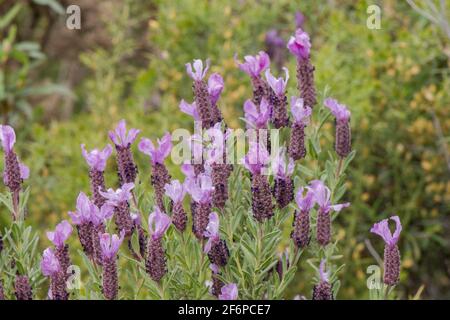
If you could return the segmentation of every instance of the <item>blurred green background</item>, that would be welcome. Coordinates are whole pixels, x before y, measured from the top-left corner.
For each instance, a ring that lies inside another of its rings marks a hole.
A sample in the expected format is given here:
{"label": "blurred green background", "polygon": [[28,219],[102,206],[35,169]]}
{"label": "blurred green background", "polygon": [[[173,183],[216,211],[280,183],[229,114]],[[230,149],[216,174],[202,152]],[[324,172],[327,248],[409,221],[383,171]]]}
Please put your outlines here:
{"label": "blurred green background", "polygon": [[[193,129],[191,119],[177,110],[180,99],[192,100],[191,81],[186,75],[184,64],[194,58],[211,59],[212,69],[224,75],[225,89],[219,104],[230,127],[241,127],[242,103],[252,94],[249,79],[236,68],[233,55],[256,54],[259,50],[271,50],[279,63],[288,66],[294,79],[295,61],[283,47],[274,47],[265,37],[273,29],[286,41],[296,28],[295,13],[301,11],[305,17],[304,28],[312,38],[312,60],[316,67],[316,86],[321,96],[325,91],[350,107],[352,114],[353,144],[357,154],[349,170],[347,198],[353,205],[338,218],[336,229],[346,267],[340,275],[342,283],[338,298],[368,298],[366,268],[376,262],[370,250],[382,253],[382,242],[368,232],[374,222],[393,214],[399,215],[404,223],[400,246],[402,254],[402,273],[398,292],[400,298],[410,298],[420,293],[423,299],[450,299],[450,158],[448,145],[450,141],[450,3],[445,8],[445,1],[331,1],[256,0],[226,1],[177,0],[171,1],[110,0],[102,1],[79,0],[63,1],[49,0],[17,1],[0,0],[0,109],[3,123],[9,123],[16,128],[18,153],[31,170],[30,184],[32,188],[28,220],[40,230],[50,229],[73,208],[79,190],[89,191],[87,167],[81,155],[80,144],[85,143],[88,148],[102,147],[108,142],[107,133],[119,119],[125,118],[131,126],[142,129],[142,135],[153,138],[161,136],[164,131],[182,127]],[[71,3],[81,7],[81,30],[68,30],[65,9]],[[377,4],[381,9],[381,29],[370,29],[366,26],[368,5]],[[301,278],[302,266],[297,280],[290,288],[289,296],[304,294],[310,283]],[[146,180],[149,174],[146,157],[135,151],[136,159]],[[116,183],[114,163],[109,161],[107,181],[111,186]],[[1,207],[0,223],[4,224],[10,219]],[[326,129],[332,142],[333,129],[331,122]],[[290,94],[296,94],[295,83],[290,80]],[[48,244],[42,235],[42,245]]]}

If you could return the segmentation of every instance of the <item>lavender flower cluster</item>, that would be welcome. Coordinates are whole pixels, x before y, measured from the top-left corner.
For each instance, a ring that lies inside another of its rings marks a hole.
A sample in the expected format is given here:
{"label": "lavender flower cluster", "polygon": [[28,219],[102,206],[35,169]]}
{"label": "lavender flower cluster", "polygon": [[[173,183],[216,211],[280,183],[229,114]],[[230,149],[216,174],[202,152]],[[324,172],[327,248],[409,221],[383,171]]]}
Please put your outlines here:
{"label": "lavender flower cluster", "polygon": [[[205,154],[202,149],[202,137],[194,134],[190,138],[191,161],[180,166],[185,178],[184,182],[173,180],[165,164],[172,149],[172,138],[169,132],[155,142],[143,137],[138,144],[139,151],[150,157],[151,171],[150,183],[154,191],[154,207],[148,218],[148,229],[142,225],[143,214],[139,209],[134,188],[138,178],[138,169],[133,158],[132,147],[141,131],[137,129],[128,130],[124,119],[108,135],[115,147],[119,187],[107,188],[104,175],[108,158],[113,154],[113,147],[109,145],[102,149],[86,150],[85,145],[81,144],[81,151],[89,168],[91,196],[82,192],[78,195],[75,211],[67,213],[72,221],[62,220],[47,236],[54,246],[44,250],[41,262],[41,271],[50,281],[48,299],[65,300],[71,297],[66,285],[70,275],[69,268],[71,261],[67,241],[75,228],[85,255],[102,270],[102,292],[105,299],[111,300],[119,298],[119,249],[124,241],[129,243],[129,250],[135,259],[144,262],[146,274],[154,281],[159,284],[168,272],[165,235],[172,224],[178,233],[188,233],[188,225],[192,225],[192,233],[203,247],[203,253],[209,258],[211,273],[211,294],[219,299],[237,299],[239,283],[225,283],[222,276],[224,269],[232,258],[229,245],[220,232],[220,223],[229,199],[228,180],[235,167],[222,149],[208,149]],[[309,35],[299,28],[288,42],[287,47],[297,60],[297,79],[299,95],[290,98],[290,117],[288,110],[287,88],[289,77],[288,69],[284,68],[285,77],[277,78],[271,73],[269,55],[261,51],[255,56],[245,56],[244,62],[237,62],[240,69],[250,76],[254,96],[245,102],[243,107],[247,128],[256,129],[256,136],[242,162],[249,174],[251,186],[251,212],[255,220],[261,224],[273,218],[278,209],[295,207],[290,238],[299,251],[309,247],[312,237],[319,247],[326,248],[332,241],[332,214],[348,207],[350,203],[333,204],[331,189],[321,180],[314,180],[305,186],[299,186],[295,193],[294,178],[296,163],[307,155],[305,128],[309,126],[317,100],[314,82],[314,69],[310,55],[311,44]],[[192,116],[195,121],[201,121],[201,126],[208,134],[214,130],[222,132],[220,144],[226,144],[228,137],[228,131],[218,104],[224,85],[221,75],[214,73],[207,78],[209,61],[194,60],[186,65],[186,70],[193,82],[194,101],[190,104],[182,100],[179,110]],[[0,136],[5,154],[4,182],[17,203],[23,180],[28,177],[29,171],[19,160],[13,149],[15,138],[14,130],[8,126],[0,126]],[[371,231],[381,236],[386,243],[384,258],[384,284],[392,286],[399,281],[400,255],[397,244],[401,229],[399,217],[392,217],[398,227],[392,236],[386,219],[376,224]],[[346,106],[329,97],[323,102],[335,118],[335,152],[342,161],[351,151],[350,112]],[[325,271],[327,260],[320,262],[318,282],[314,286],[312,298],[319,300],[334,299],[330,270]],[[271,138],[263,133],[270,128],[289,130],[288,144],[271,156]],[[18,274],[15,281],[16,299],[31,299],[33,294],[26,274]],[[134,252],[129,242],[135,233],[139,240],[139,252]],[[186,195],[190,196],[190,211],[184,207]],[[270,169],[273,174],[272,185],[266,173]],[[116,234],[110,234],[112,220],[116,228]],[[314,215],[315,232],[312,232],[312,211]],[[2,283],[0,278],[0,300],[2,296]],[[19,219],[15,210],[14,218]]]}

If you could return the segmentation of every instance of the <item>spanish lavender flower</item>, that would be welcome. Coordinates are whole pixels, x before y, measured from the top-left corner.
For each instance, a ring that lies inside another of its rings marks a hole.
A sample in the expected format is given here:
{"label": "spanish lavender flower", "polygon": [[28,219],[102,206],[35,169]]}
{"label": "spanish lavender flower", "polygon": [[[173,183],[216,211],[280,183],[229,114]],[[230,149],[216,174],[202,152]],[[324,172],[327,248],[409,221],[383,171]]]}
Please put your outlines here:
{"label": "spanish lavender flower", "polygon": [[336,129],[335,138],[335,150],[338,155],[342,158],[346,157],[351,151],[351,130],[349,121],[350,119],[350,112],[345,105],[339,103],[334,99],[329,98],[325,100],[324,105],[331,110],[332,113],[335,117],[335,131]]}
{"label": "spanish lavender flower", "polygon": [[20,162],[16,154],[13,149],[13,147],[16,141],[16,136],[13,128],[7,125],[0,125],[0,139],[2,142],[2,146],[4,150],[5,163],[4,167],[3,178],[5,185],[9,188],[11,192],[17,192],[21,189],[21,185],[24,179],[28,179],[29,175],[29,170],[27,166]]}
{"label": "spanish lavender flower", "polygon": [[380,236],[385,241],[384,260],[384,283],[388,285],[393,286],[397,284],[399,280],[401,259],[400,258],[400,252],[397,244],[399,239],[400,234],[402,230],[402,227],[399,216],[392,216],[390,219],[396,222],[396,228],[393,234],[391,232],[389,228],[388,219],[385,219],[379,222],[374,224],[370,231]]}
{"label": "spanish lavender flower", "polygon": [[274,125],[277,129],[289,126],[289,121],[287,111],[287,106],[286,87],[289,77],[289,73],[287,68],[282,68],[284,69],[286,76],[284,80],[281,76],[280,78],[276,78],[270,73],[270,69],[267,69],[265,73],[266,79],[270,87],[268,97],[269,95],[269,100],[272,107],[271,120]]}
{"label": "spanish lavender flower", "polygon": [[331,222],[330,211],[332,210],[338,212],[344,208],[348,207],[351,203],[347,203],[331,205],[330,201],[331,197],[331,192],[329,188],[325,186],[323,182],[319,180],[315,180],[311,182],[311,189],[314,194],[314,198],[319,207],[317,219],[317,235],[316,235],[318,243],[322,246],[326,246],[331,240]]}
{"label": "spanish lavender flower", "polygon": [[198,240],[204,239],[204,235],[207,227],[212,205],[212,194],[214,189],[212,184],[212,180],[210,176],[206,173],[201,173],[194,179],[189,179],[185,182],[185,186],[186,190],[191,196],[193,201],[194,201],[192,213],[193,217],[193,231]]}
{"label": "spanish lavender flower", "polygon": [[304,188],[300,187],[295,197],[295,200],[300,211],[296,211],[293,223],[293,230],[291,234],[291,237],[298,248],[304,248],[309,245],[310,239],[310,211],[313,207],[315,203],[314,194],[312,190],[310,189],[307,190],[306,195],[304,195]]}
{"label": "spanish lavender flower", "polygon": [[115,130],[109,132],[109,136],[112,141],[115,145],[116,150],[117,154],[117,160],[119,181],[121,186],[126,183],[134,183],[137,175],[137,167],[134,162],[133,156],[131,150],[131,145],[135,140],[137,136],[140,132],[140,130],[132,128],[127,133],[125,120],[121,120]]}
{"label": "spanish lavender flower", "polygon": [[250,149],[243,162],[245,167],[249,170],[252,175],[252,184],[251,188],[252,194],[252,210],[254,218],[261,223],[265,219],[270,219],[273,215],[273,206],[270,186],[266,176],[262,174],[262,169],[265,167],[269,160],[269,155],[265,147],[260,144],[254,143],[250,145]]}
{"label": "spanish lavender flower", "polygon": [[304,100],[306,105],[313,108],[316,103],[316,94],[314,82],[314,67],[311,63],[310,54],[311,45],[309,35],[301,29],[299,27],[296,32],[290,39],[287,46],[291,53],[297,57],[297,70],[298,88],[300,92],[300,97]]}
{"label": "spanish lavender flower", "polygon": [[200,118],[202,122],[202,128],[206,129],[214,125],[215,117],[215,111],[213,110],[207,84],[204,79],[209,68],[209,60],[206,60],[206,64],[204,68],[202,60],[196,59],[193,64],[189,63],[186,64],[186,70],[188,74],[193,80],[193,92],[195,97],[195,101]]}
{"label": "spanish lavender flower", "polygon": [[232,283],[226,285],[224,285],[221,290],[221,293],[218,298],[220,299],[218,300],[237,300],[238,296],[238,289],[236,284]]}
{"label": "spanish lavender flower", "polygon": [[167,271],[166,268],[166,262],[165,251],[162,245],[162,239],[165,233],[170,225],[171,221],[169,216],[164,213],[157,207],[155,207],[155,211],[150,214],[148,221],[149,231],[150,237],[148,242],[146,264],[145,262],[147,272],[154,281],[160,281]]}
{"label": "spanish lavender flower", "polygon": [[321,260],[319,271],[320,279],[319,283],[314,286],[313,291],[313,300],[334,300],[333,296],[331,284],[329,282],[329,271],[325,273],[325,260]]}
{"label": "spanish lavender flower", "polygon": [[132,213],[131,216],[134,223],[134,228],[137,230],[138,234],[139,249],[141,257],[144,258],[146,257],[147,247],[147,235],[143,227],[142,228],[141,218],[139,214],[137,213]]}
{"label": "spanish lavender flower", "polygon": [[119,248],[123,241],[125,235],[123,230],[120,234],[120,238],[116,234],[112,235],[105,233],[99,235],[100,241],[100,246],[102,254],[102,265],[103,269],[102,286],[102,292],[106,300],[113,300],[117,298],[118,292],[118,278],[116,261]]}
{"label": "spanish lavender flower", "polygon": [[93,232],[93,226],[91,218],[92,203],[84,192],[80,192],[77,198],[76,211],[68,213],[72,220],[73,224],[75,224],[77,229],[80,242],[86,255],[93,258],[93,241],[92,236]]}
{"label": "spanish lavender flower", "polygon": [[291,97],[291,111],[293,118],[293,122],[291,127],[291,131],[289,144],[288,151],[289,155],[295,160],[298,160],[306,156],[305,139],[305,132],[304,134],[305,127],[309,122],[312,111],[310,107],[304,106],[303,99],[295,97]]}
{"label": "spanish lavender flower", "polygon": [[224,81],[221,75],[217,73],[212,73],[214,74],[211,74],[208,80],[208,93],[210,97],[212,116],[214,124],[221,122],[223,118],[221,113],[217,105],[217,103],[218,99],[219,99],[224,87]]}
{"label": "spanish lavender flower", "polygon": [[213,206],[220,209],[223,209],[228,198],[228,179],[233,169],[232,165],[226,163],[226,145],[227,141],[230,136],[230,131],[226,129],[225,134],[221,128],[221,123],[217,123],[214,127],[207,130],[207,134],[212,140],[212,144],[207,151],[206,165],[210,166],[212,180],[214,188],[212,199]]}
{"label": "spanish lavender flower", "polygon": [[43,275],[51,279],[51,298],[54,300],[68,300],[68,294],[66,290],[66,281],[64,272],[60,264],[58,259],[55,254],[51,248],[44,249],[43,255],[40,266]]}
{"label": "spanish lavender flower", "polygon": [[272,170],[275,176],[274,181],[273,194],[278,204],[278,207],[281,209],[285,207],[293,200],[294,196],[294,185],[292,177],[295,165],[293,159],[289,157],[287,161],[286,160],[284,149],[280,149],[280,151],[277,155],[272,162]]}
{"label": "spanish lavender flower", "polygon": [[100,191],[100,194],[107,199],[107,203],[115,208],[115,223],[118,228],[119,232],[124,231],[127,237],[131,235],[133,231],[133,222],[131,218],[130,212],[129,201],[132,196],[131,190],[135,187],[133,183],[125,183],[120,189],[114,190],[110,188],[105,192]]}
{"label": "spanish lavender flower", "polygon": [[68,245],[64,243],[68,239],[72,232],[72,227],[67,220],[64,220],[56,226],[55,231],[47,231],[47,237],[54,245],[56,250],[55,253],[62,271],[65,280],[67,280],[69,276],[66,272],[71,264],[68,249]]}
{"label": "spanish lavender flower", "polygon": [[103,204],[101,208],[97,207],[93,202],[91,205],[91,221],[93,226],[92,229],[93,254],[95,261],[98,265],[102,265],[102,260],[103,262],[102,255],[100,245],[100,239],[97,235],[105,233],[106,229],[105,224],[106,220],[111,218],[114,212],[114,208],[111,204],[107,203]]}
{"label": "spanish lavender flower", "polygon": [[178,230],[182,232],[185,230],[187,222],[187,216],[185,211],[183,207],[183,200],[185,196],[186,192],[184,185],[177,180],[175,180],[168,184],[165,185],[165,193],[174,203],[172,211],[172,221],[175,226]]}
{"label": "spanish lavender flower", "polygon": [[[245,121],[247,125],[247,128],[251,128],[256,129],[256,142],[265,144],[265,147],[270,151],[270,136],[267,129],[270,116],[272,112],[272,108],[268,101],[263,97],[258,108],[251,100],[247,100],[244,104],[244,111]],[[263,136],[266,134],[266,137]]]}
{"label": "spanish lavender flower", "polygon": [[32,300],[33,298],[33,294],[31,286],[29,282],[29,278],[27,276],[23,275],[16,275],[14,285],[15,291],[15,295],[17,300]]}
{"label": "spanish lavender flower", "polygon": [[210,289],[210,293],[215,296],[217,297],[220,295],[221,291],[221,290],[224,285],[223,281],[217,276],[220,275],[219,268],[218,266],[214,264],[210,264],[210,268],[212,273],[212,277],[211,279],[212,281]]}
{"label": "spanish lavender flower", "polygon": [[264,71],[269,67],[270,63],[270,59],[267,53],[260,51],[257,56],[252,56],[248,55],[244,57],[245,63],[238,63],[238,67],[243,71],[248,74],[251,78],[253,89],[253,102],[258,105],[261,103],[263,97],[267,97],[268,87],[267,83],[262,79],[261,74]]}
{"label": "spanish lavender flower", "polygon": [[23,180],[28,179],[29,175],[29,168],[19,161],[19,159],[13,148],[16,140],[16,136],[13,128],[7,125],[0,125],[0,138],[4,152],[4,166],[3,179],[4,183],[9,189],[13,196],[14,212],[13,218],[18,220],[18,216],[17,208],[19,204],[19,194]]}
{"label": "spanish lavender flower", "polygon": [[105,186],[104,171],[106,166],[106,162],[112,152],[112,148],[109,144],[102,150],[97,149],[93,149],[91,152],[87,152],[83,143],[81,146],[83,156],[90,168],[89,174],[93,199],[96,206],[100,207],[106,202],[105,198],[100,195],[99,190],[105,191]]}
{"label": "spanish lavender flower", "polygon": [[224,266],[227,264],[229,256],[229,251],[225,240],[220,239],[219,228],[219,218],[217,212],[211,212],[209,216],[209,222],[205,232],[205,236],[208,240],[204,248],[204,252],[208,254],[209,259],[211,263],[217,266]]}
{"label": "spanish lavender flower", "polygon": [[170,183],[171,177],[167,169],[164,164],[164,161],[170,153],[172,148],[171,135],[168,133],[166,133],[161,140],[157,139],[158,147],[156,148],[151,140],[146,138],[142,138],[138,146],[140,151],[146,155],[150,156],[152,164],[152,169],[151,182],[155,190],[156,200],[157,206],[164,210],[164,186],[168,183]]}

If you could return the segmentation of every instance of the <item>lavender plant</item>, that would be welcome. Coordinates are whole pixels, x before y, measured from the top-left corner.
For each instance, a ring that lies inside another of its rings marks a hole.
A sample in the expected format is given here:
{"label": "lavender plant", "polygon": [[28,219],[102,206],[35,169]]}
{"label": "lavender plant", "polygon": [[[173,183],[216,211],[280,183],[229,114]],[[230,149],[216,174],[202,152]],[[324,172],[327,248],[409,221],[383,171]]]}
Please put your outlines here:
{"label": "lavender plant", "polygon": [[[343,268],[337,239],[332,227],[339,215],[350,203],[338,203],[345,193],[345,173],[355,154],[351,149],[350,110],[332,98],[323,99],[323,105],[317,102],[310,51],[311,45],[308,34],[299,28],[286,46],[297,59],[298,94],[291,97],[290,114],[288,110],[288,69],[284,79],[271,75],[269,56],[263,52],[247,57],[237,66],[251,77],[253,97],[245,101],[243,108],[246,127],[244,148],[240,150],[241,141],[226,124],[219,108],[219,99],[223,89],[223,78],[215,72],[206,80],[210,61],[194,60],[193,64],[186,64],[187,73],[193,81],[194,102],[190,104],[182,100],[179,110],[192,116],[199,130],[187,136],[188,153],[178,164],[185,177],[184,181],[173,180],[166,164],[170,155],[175,163],[173,135],[167,133],[154,144],[149,138],[141,138],[138,149],[151,158],[151,168],[137,168],[131,147],[141,130],[135,129],[126,130],[126,123],[123,119],[109,135],[115,146],[119,185],[115,186],[104,179],[104,172],[113,147],[88,152],[82,144],[82,154],[89,165],[90,195],[80,192],[76,202],[76,210],[68,213],[73,223],[64,220],[46,235],[55,247],[45,249],[40,260],[36,252],[38,238],[24,222],[27,193],[21,190],[27,171],[13,151],[15,136],[12,127],[1,126],[0,135],[5,153],[5,184],[9,190],[0,199],[12,213],[12,224],[2,232],[0,270],[0,298],[30,299],[46,276],[49,280],[48,299],[223,299],[281,299],[295,276],[300,259],[306,259],[312,268],[309,276],[305,271],[305,279],[315,286],[312,293],[301,293],[316,300],[336,299],[340,288],[339,273]],[[397,224],[396,232],[392,236],[385,219],[371,229],[386,241],[384,271],[384,283],[391,290],[398,283],[400,271],[400,254],[397,244],[401,228],[399,217],[393,217]],[[323,126],[331,114],[336,117],[335,154],[328,151],[330,144],[323,146]],[[75,287],[71,286],[71,263],[76,254],[83,261],[82,281]],[[66,244],[72,233],[72,225],[76,227],[82,250],[75,251]],[[144,172],[151,172],[150,183],[142,180]],[[144,186],[149,186],[152,192],[145,192]]]}

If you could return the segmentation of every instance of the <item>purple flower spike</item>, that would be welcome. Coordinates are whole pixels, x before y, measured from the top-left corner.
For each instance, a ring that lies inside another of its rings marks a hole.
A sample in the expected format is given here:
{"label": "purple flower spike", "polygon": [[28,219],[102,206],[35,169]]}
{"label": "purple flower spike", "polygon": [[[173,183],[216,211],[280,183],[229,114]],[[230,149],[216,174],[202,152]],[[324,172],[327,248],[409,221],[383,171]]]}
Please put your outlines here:
{"label": "purple flower spike", "polygon": [[210,96],[211,102],[214,106],[216,104],[223,90],[224,86],[224,81],[221,75],[217,73],[212,73],[214,74],[211,74],[208,80],[208,92]]}
{"label": "purple flower spike", "polygon": [[60,272],[61,271],[61,267],[59,262],[52,249],[48,248],[44,250],[43,255],[40,266],[41,266],[41,270],[43,275],[47,277],[51,277]]}
{"label": "purple flower spike", "polygon": [[101,252],[105,260],[106,259],[113,259],[116,255],[123,241],[125,236],[124,232],[120,232],[120,238],[119,236],[115,234],[111,235],[108,233],[104,233],[100,235],[99,234],[100,240],[100,244]]}
{"label": "purple flower spike", "polygon": [[126,126],[126,122],[125,120],[121,120],[115,130],[109,132],[109,136],[110,138],[116,146],[120,146],[124,148],[128,148],[135,140],[137,136],[140,132],[140,130],[132,128],[127,133]]}
{"label": "purple flower spike", "polygon": [[78,225],[91,222],[91,215],[92,205],[89,199],[85,193],[81,192],[80,192],[77,198],[76,207],[76,211],[74,212],[70,212],[68,213],[71,218],[72,218],[72,222],[76,225]]}
{"label": "purple flower spike", "polygon": [[245,120],[247,124],[256,129],[266,128],[270,119],[271,111],[271,107],[265,98],[262,98],[259,108],[254,104],[252,100],[248,99],[244,104],[244,108]]}
{"label": "purple flower spike", "polygon": [[118,190],[109,189],[105,192],[100,192],[102,196],[106,198],[108,203],[113,206],[117,206],[124,202],[128,201],[132,196],[131,191],[134,187],[134,183],[127,183],[122,186],[123,187],[116,189]]}
{"label": "purple flower spike", "polygon": [[272,161],[272,171],[275,176],[274,180],[273,193],[274,197],[277,201],[279,208],[283,208],[287,206],[294,198],[294,184],[291,176],[292,176],[295,166],[294,161],[290,156],[287,160],[284,149],[283,147],[280,151]]}
{"label": "purple flower spike", "polygon": [[209,59],[206,60],[206,64],[204,68],[203,63],[201,59],[195,59],[192,65],[190,64],[192,63],[186,63],[186,70],[189,76],[195,81],[202,81],[206,74],[209,68],[210,63]]}
{"label": "purple flower spike", "polygon": [[16,141],[16,137],[14,129],[11,126],[7,125],[0,125],[0,140],[2,141],[2,145],[5,152],[11,152]]}
{"label": "purple flower spike", "polygon": [[331,192],[329,188],[320,180],[315,180],[311,182],[311,189],[313,190],[316,203],[319,205],[319,209],[324,212],[328,212],[331,210],[338,212],[350,205],[347,201],[347,203],[331,205],[330,198],[331,200]]}
{"label": "purple flower spike", "polygon": [[384,258],[384,283],[388,285],[393,286],[397,284],[399,280],[400,272],[400,268],[401,262],[400,253],[399,249],[397,245],[402,228],[399,216],[392,216],[390,219],[396,222],[396,227],[394,233],[392,234],[389,228],[388,219],[385,219],[379,222],[374,224],[370,231],[380,236],[385,241]]}
{"label": "purple flower spike", "polygon": [[170,184],[166,184],[165,187],[165,193],[174,203],[178,203],[182,202],[186,193],[186,191],[183,184],[182,184],[177,180],[173,180]]}
{"label": "purple flower spike", "polygon": [[245,62],[243,63],[238,63],[239,68],[253,78],[258,78],[262,72],[268,68],[270,64],[270,59],[267,53],[263,52],[265,51],[260,51],[257,56],[252,56],[248,55],[244,57]]}
{"label": "purple flower spike", "polygon": [[138,146],[141,152],[150,156],[153,164],[160,163],[158,164],[163,164],[165,158],[170,154],[172,147],[171,137],[170,133],[166,133],[161,140],[159,139],[157,140],[158,148],[155,147],[151,140],[146,138],[142,138]]}
{"label": "purple flower spike", "polygon": [[319,283],[314,286],[313,291],[313,300],[332,300],[334,299],[331,285],[329,282],[329,271],[325,272],[325,265],[326,261],[327,260],[323,259],[320,264],[319,271],[319,275],[320,279]]}
{"label": "purple flower spike", "polygon": [[211,249],[213,242],[215,242],[219,241],[219,218],[216,212],[211,212],[209,216],[209,222],[207,226],[205,232],[205,236],[209,239],[204,248],[204,253],[209,253]]}
{"label": "purple flower spike", "polygon": [[66,290],[66,279],[60,261],[59,261],[57,253],[55,254],[51,248],[48,248],[44,250],[42,259],[40,264],[42,273],[45,276],[51,278],[51,286],[49,292],[52,292],[49,295],[50,299],[55,300],[68,300],[68,294]]}
{"label": "purple flower spike", "polygon": [[148,219],[149,231],[150,235],[151,235],[153,240],[160,239],[164,234],[167,230],[170,225],[171,221],[170,217],[164,213],[158,208],[160,207],[155,207],[155,211],[150,214]]}
{"label": "purple flower spike", "polygon": [[59,223],[56,227],[55,231],[51,231],[47,232],[47,236],[50,241],[57,247],[61,247],[60,248],[64,246],[64,242],[68,239],[71,234],[72,230],[72,226],[70,224],[67,220],[63,220],[63,221]]}
{"label": "purple flower spike", "polygon": [[324,103],[324,105],[328,108],[338,121],[340,121],[345,122],[349,120],[351,114],[347,107],[343,104],[339,104],[337,100],[331,98],[327,98]]}
{"label": "purple flower spike", "polygon": [[219,300],[237,300],[238,296],[238,289],[236,284],[232,283],[230,284],[228,284],[222,287],[221,293],[219,296]]}
{"label": "purple flower spike", "polygon": [[284,80],[281,76],[280,78],[276,78],[271,74],[270,69],[267,69],[265,73],[266,79],[268,83],[277,96],[283,96],[285,92],[288,80],[289,80],[289,72],[287,68],[283,67],[283,69],[285,72],[285,78]]}
{"label": "purple flower spike", "polygon": [[310,211],[313,207],[315,203],[313,190],[308,190],[304,196],[305,188],[301,187],[300,188],[295,196],[295,200],[299,209],[295,214],[293,224],[293,230],[291,234],[291,237],[294,241],[297,247],[303,248],[307,247],[310,241]]}
{"label": "purple flower spike", "polygon": [[312,113],[312,109],[308,106],[304,106],[304,102],[302,98],[294,97],[294,95],[291,99],[291,111],[292,115],[294,118],[295,122],[304,126],[308,124]]}
{"label": "purple flower spike", "polygon": [[374,224],[370,231],[382,237],[386,244],[391,246],[396,245],[399,239],[400,234],[402,230],[402,226],[400,220],[398,216],[394,216],[389,219],[394,220],[396,224],[396,228],[393,234],[391,232],[389,228],[388,219],[385,219],[379,222]]}
{"label": "purple flower spike", "polygon": [[106,164],[107,159],[108,159],[112,152],[112,147],[108,144],[103,150],[95,149],[91,150],[93,151],[87,152],[83,143],[81,146],[83,156],[91,169],[94,169],[98,171],[102,172],[105,170]]}
{"label": "purple flower spike", "polygon": [[309,35],[301,29],[299,28],[296,32],[294,36],[291,36],[290,40],[288,42],[287,47],[291,53],[295,55],[298,59],[306,59],[308,58],[310,54],[311,44]]}
{"label": "purple flower spike", "polygon": [[194,102],[190,104],[185,101],[186,100],[181,100],[179,107],[179,108],[182,112],[191,116],[192,118],[193,116],[194,121],[201,121],[201,119],[197,109],[196,103]]}

